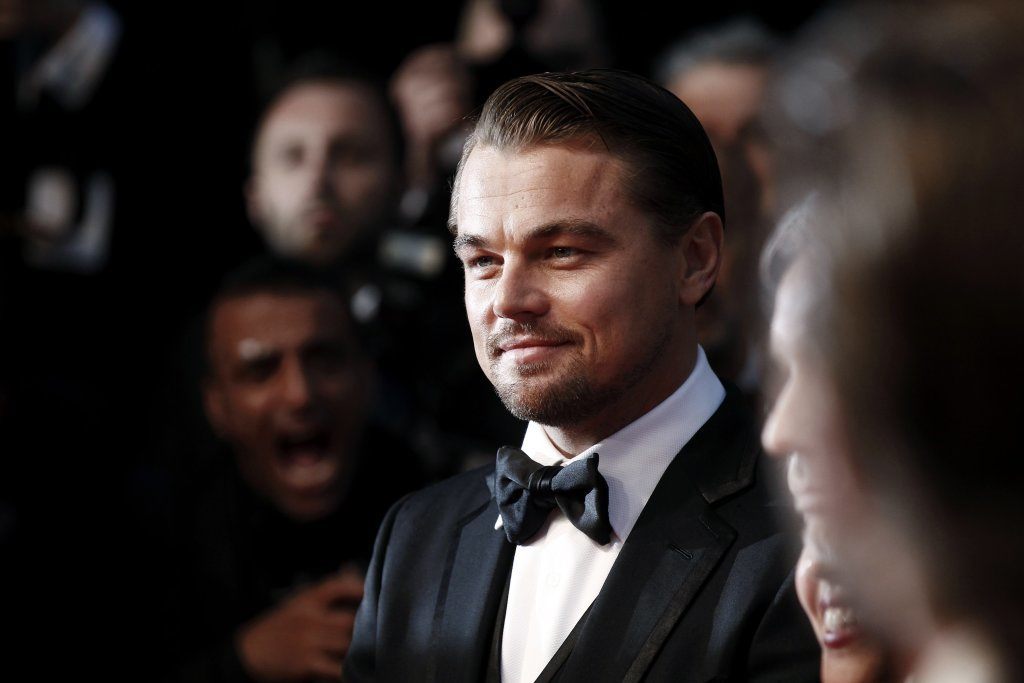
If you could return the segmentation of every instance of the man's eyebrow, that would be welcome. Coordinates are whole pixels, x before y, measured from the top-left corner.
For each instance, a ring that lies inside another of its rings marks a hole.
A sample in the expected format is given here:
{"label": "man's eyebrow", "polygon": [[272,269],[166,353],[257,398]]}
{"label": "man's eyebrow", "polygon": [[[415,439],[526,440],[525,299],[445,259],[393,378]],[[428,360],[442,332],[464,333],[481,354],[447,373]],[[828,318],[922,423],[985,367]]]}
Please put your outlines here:
{"label": "man's eyebrow", "polygon": [[[582,219],[562,219],[533,228],[525,236],[525,240],[546,240],[565,235],[583,237],[607,244],[614,244],[619,241],[613,234],[606,229],[590,221]],[[489,243],[482,236],[461,234],[453,239],[453,249],[457,253],[466,248],[487,248]]]}
{"label": "man's eyebrow", "polygon": [[455,237],[453,241],[453,250],[457,253],[466,248],[481,248],[486,246],[487,242],[481,237],[474,235],[470,235],[460,234]]}
{"label": "man's eyebrow", "polygon": [[617,239],[613,234],[603,227],[585,219],[563,219],[534,228],[527,234],[526,239],[548,239],[565,235],[583,237],[592,239],[611,244],[617,243]]}

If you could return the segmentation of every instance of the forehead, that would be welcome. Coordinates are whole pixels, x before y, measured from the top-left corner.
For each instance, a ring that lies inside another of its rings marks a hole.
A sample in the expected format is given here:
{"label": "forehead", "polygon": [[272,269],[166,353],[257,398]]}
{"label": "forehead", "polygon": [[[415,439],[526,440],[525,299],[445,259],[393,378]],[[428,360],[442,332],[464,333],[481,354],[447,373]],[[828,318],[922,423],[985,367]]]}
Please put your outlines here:
{"label": "forehead", "polygon": [[585,219],[599,225],[614,224],[625,214],[638,215],[625,190],[626,164],[621,159],[591,144],[580,143],[535,145],[522,150],[501,150],[491,146],[479,146],[470,152],[460,176],[456,207],[456,222],[460,235],[497,229],[513,232],[555,222]]}
{"label": "forehead", "polygon": [[701,104],[707,97],[716,101],[731,98],[746,100],[756,100],[763,88],[768,76],[768,70],[761,66],[750,64],[730,64],[718,62],[709,62],[692,67],[676,76],[671,82],[669,89],[693,109]]}
{"label": "forehead", "polygon": [[769,74],[765,68],[757,65],[709,62],[694,67],[675,77],[669,85],[669,89],[687,104],[704,126],[713,128],[725,125],[741,125],[743,119],[753,116],[757,112]]}
{"label": "forehead", "polygon": [[386,113],[378,95],[367,85],[354,81],[314,81],[295,85],[284,92],[271,106],[264,118],[258,138],[258,145],[271,144],[292,138],[318,133],[325,136],[346,134],[371,139],[387,138],[388,134]]}
{"label": "forehead", "polygon": [[341,299],[327,292],[310,291],[290,293],[257,293],[230,298],[221,302],[216,308],[210,321],[211,345],[218,353],[234,356],[256,345],[266,348],[286,349],[300,346],[313,340],[328,339],[351,340],[353,335]]}

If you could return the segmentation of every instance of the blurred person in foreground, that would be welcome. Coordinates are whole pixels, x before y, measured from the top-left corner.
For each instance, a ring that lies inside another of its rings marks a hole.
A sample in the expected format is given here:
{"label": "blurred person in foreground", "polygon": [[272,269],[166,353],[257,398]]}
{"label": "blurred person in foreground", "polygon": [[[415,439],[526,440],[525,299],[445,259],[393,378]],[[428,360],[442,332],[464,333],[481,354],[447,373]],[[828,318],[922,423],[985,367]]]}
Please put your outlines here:
{"label": "blurred person in foreground", "polygon": [[223,459],[207,468],[203,481],[183,483],[171,528],[174,538],[169,551],[176,553],[167,616],[174,646],[171,681],[284,681],[337,680],[350,639],[354,613],[362,594],[362,577],[375,529],[390,503],[419,483],[406,449],[365,425],[372,398],[372,371],[349,313],[347,297],[324,275],[292,262],[267,258],[252,262],[229,276],[209,307],[206,332],[207,374],[202,390],[209,423],[225,445]]}
{"label": "blurred person in foreground", "polygon": [[779,40],[753,19],[740,19],[693,33],[671,46],[654,69],[660,83],[690,105],[710,137],[721,166],[727,211],[730,216],[730,236],[723,249],[723,261],[714,292],[698,313],[698,333],[717,371],[753,396],[758,393],[762,370],[761,346],[758,338],[761,326],[757,279],[757,259],[763,242],[765,218],[770,206],[772,194],[769,157],[757,123],[765,91],[780,48]]}
{"label": "blurred person in foreground", "polygon": [[[1015,445],[1024,411],[1020,349],[1024,347],[1024,245],[1019,234],[1024,208],[1024,130],[1019,113],[1024,109],[1024,14],[1017,3],[946,3],[860,6],[816,24],[784,73],[769,111],[770,131],[785,152],[779,168],[787,204],[805,201],[810,245],[800,290],[814,301],[806,315],[827,384],[835,389],[828,452],[806,453],[800,446],[819,425],[806,420],[782,438],[776,414],[765,429],[766,448],[851,475],[819,477],[821,500],[840,501],[826,531],[842,581],[855,599],[861,623],[896,653],[894,677],[913,674],[915,681],[999,682],[1024,680],[1024,534],[1024,482]],[[778,403],[815,400],[793,365]]]}
{"label": "blurred person in foreground", "polygon": [[830,538],[853,525],[850,520],[864,516],[864,494],[849,463],[848,444],[836,389],[822,353],[820,314],[825,290],[817,285],[823,254],[816,248],[814,229],[807,221],[813,216],[809,202],[785,215],[766,247],[762,264],[765,283],[773,295],[769,342],[774,365],[769,377],[774,389],[774,402],[761,436],[767,452],[786,459],[786,481],[796,509],[803,521],[804,548],[797,566],[796,585],[800,600],[822,648],[821,675],[823,683],[867,683],[890,680],[889,653],[880,640],[862,626],[856,598],[844,584],[843,565],[831,547]]}
{"label": "blurred person in foreground", "polygon": [[465,304],[480,366],[509,412],[529,422],[521,447],[499,448],[495,462],[414,494],[392,508],[380,530],[345,670],[346,681],[436,681],[817,680],[814,636],[801,616],[791,577],[795,557],[781,528],[751,418],[737,397],[717,379],[696,339],[694,312],[715,281],[721,251],[723,214],[721,180],[711,145],[695,117],[674,95],[641,77],[620,70],[531,75],[508,82],[491,95],[464,150],[453,195],[451,231],[465,271]]}

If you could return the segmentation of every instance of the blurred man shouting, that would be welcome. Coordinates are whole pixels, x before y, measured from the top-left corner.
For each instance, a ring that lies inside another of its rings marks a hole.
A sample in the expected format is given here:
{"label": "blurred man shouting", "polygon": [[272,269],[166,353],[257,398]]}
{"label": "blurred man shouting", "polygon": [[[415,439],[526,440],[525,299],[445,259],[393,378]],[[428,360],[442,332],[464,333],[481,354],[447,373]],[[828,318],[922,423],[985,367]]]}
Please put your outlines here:
{"label": "blurred man shouting", "polygon": [[[354,614],[363,592],[363,573],[376,527],[390,503],[416,484],[409,451],[366,423],[373,396],[372,371],[348,312],[347,297],[335,288],[332,279],[303,265],[268,258],[250,264],[229,276],[208,309],[206,332],[207,371],[202,390],[205,412],[225,451],[184,484],[174,530],[173,561],[166,621],[175,648],[172,681],[288,681],[337,680],[351,637]],[[372,448],[373,457],[360,457]]]}

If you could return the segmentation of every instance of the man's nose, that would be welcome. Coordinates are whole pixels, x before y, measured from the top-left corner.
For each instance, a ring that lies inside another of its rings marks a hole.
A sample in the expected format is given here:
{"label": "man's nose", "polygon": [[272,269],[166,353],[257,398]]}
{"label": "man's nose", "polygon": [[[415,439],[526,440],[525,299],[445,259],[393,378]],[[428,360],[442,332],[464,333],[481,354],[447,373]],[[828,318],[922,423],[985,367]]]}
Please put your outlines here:
{"label": "man's nose", "polygon": [[329,197],[333,195],[332,172],[333,163],[329,154],[316,155],[311,161],[312,163],[310,183],[313,195],[319,198]]}
{"label": "man's nose", "polygon": [[774,457],[785,457],[795,450],[790,438],[787,417],[786,404],[787,398],[785,389],[776,398],[771,410],[764,422],[761,435],[761,441],[765,452]]}
{"label": "man's nose", "polygon": [[549,310],[549,297],[538,274],[528,264],[509,259],[504,265],[496,283],[493,294],[492,309],[496,317],[523,320],[542,316]]}
{"label": "man's nose", "polygon": [[316,378],[311,375],[310,370],[297,360],[285,364],[282,380],[282,395],[286,405],[294,409],[302,409],[310,407],[314,403]]}

